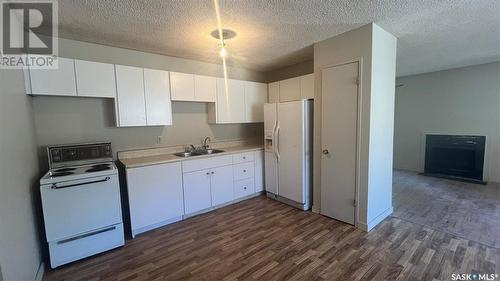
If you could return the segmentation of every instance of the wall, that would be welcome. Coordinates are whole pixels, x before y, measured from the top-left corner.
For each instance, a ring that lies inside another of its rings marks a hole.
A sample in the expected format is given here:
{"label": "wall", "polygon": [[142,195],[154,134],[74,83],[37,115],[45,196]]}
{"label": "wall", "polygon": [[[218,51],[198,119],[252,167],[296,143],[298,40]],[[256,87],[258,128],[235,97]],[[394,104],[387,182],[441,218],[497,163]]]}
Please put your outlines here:
{"label": "wall", "polygon": [[37,183],[39,172],[37,158],[35,133],[32,111],[31,99],[24,94],[24,83],[22,70],[0,70],[0,83],[2,87],[0,91],[0,199],[0,264],[4,280],[33,280],[41,261],[36,217],[39,210],[34,202],[38,202],[38,188]]}
{"label": "wall", "polygon": [[414,171],[422,171],[423,153],[423,134],[428,133],[459,134],[474,134],[487,136],[486,165],[486,172],[487,180],[500,182],[500,62],[422,74],[397,78],[397,84],[404,84],[396,89],[396,110],[394,160],[395,168]]}
{"label": "wall", "polygon": [[313,73],[314,71],[314,61],[310,60],[297,64],[271,71],[265,73],[267,82],[273,82],[282,80],[295,77]]}
{"label": "wall", "polygon": [[397,39],[392,35],[376,25],[373,25],[372,44],[372,54],[370,112],[369,160],[368,183],[368,200],[367,205],[368,209],[367,220],[368,224],[376,224],[379,219],[383,219],[388,212],[392,213],[392,195],[393,149],[395,98],[396,56]]}
{"label": "wall", "polygon": [[[249,124],[211,125],[207,123],[207,104],[203,103],[181,102],[173,102],[173,126],[154,127],[116,128],[112,101],[104,99],[38,96],[33,98],[33,103],[38,143],[41,154],[43,168],[45,166],[44,151],[45,146],[51,144],[68,143],[101,140],[107,140],[112,141],[114,151],[135,148],[140,148],[153,146],[180,145],[193,143],[197,144],[203,136],[209,136],[215,141],[219,140],[242,139],[263,136],[263,123]],[[128,65],[138,66],[204,75],[222,76],[222,69],[220,65],[130,50],[71,40],[59,39],[59,55],[65,57]],[[228,67],[228,74],[230,78],[262,82],[266,79],[263,73],[238,68]],[[157,143],[160,135],[161,142]]]}
{"label": "wall", "polygon": [[[391,76],[395,67],[395,38],[374,24],[369,24],[359,28],[317,43],[314,46],[315,100],[314,127],[314,172],[313,204],[315,210],[320,210],[321,194],[321,105],[321,93],[321,72],[323,68],[355,61],[360,61],[360,74],[358,136],[357,200],[358,204],[356,218],[358,226],[368,230],[372,228],[382,216],[391,212],[393,203],[384,199],[392,197],[392,180],[387,183],[387,177],[392,169],[392,152],[387,149],[379,149],[377,144],[389,138],[380,134],[370,134],[379,128],[392,126],[391,98],[392,91],[386,87],[395,81]],[[383,192],[384,203],[379,206],[375,204],[377,197],[369,198],[378,192]],[[383,161],[381,168],[377,171],[373,165],[379,161]],[[379,117],[375,116],[385,109],[389,111]],[[387,208],[383,213],[377,213],[381,206]],[[381,178],[377,178],[373,172],[382,172]],[[372,51],[374,56],[383,56],[372,61]],[[371,130],[371,118],[375,118]],[[374,77],[382,80],[372,82]],[[373,155],[369,149],[374,149]],[[389,154],[389,160],[384,154]],[[376,71],[383,72],[377,75]],[[375,97],[380,100],[371,100]],[[373,187],[373,192],[368,191]],[[384,65],[385,61],[389,65]]]}

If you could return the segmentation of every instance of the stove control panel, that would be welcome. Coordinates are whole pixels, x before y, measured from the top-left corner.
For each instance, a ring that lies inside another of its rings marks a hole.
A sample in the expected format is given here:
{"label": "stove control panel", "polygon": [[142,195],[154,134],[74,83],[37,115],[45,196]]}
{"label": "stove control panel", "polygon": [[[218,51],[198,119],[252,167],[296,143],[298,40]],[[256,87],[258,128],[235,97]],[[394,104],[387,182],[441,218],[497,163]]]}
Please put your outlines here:
{"label": "stove control panel", "polygon": [[48,150],[49,165],[51,168],[72,165],[84,164],[89,162],[112,161],[112,154],[111,143],[107,142],[103,143],[93,143],[73,145],[50,146],[46,149]]}

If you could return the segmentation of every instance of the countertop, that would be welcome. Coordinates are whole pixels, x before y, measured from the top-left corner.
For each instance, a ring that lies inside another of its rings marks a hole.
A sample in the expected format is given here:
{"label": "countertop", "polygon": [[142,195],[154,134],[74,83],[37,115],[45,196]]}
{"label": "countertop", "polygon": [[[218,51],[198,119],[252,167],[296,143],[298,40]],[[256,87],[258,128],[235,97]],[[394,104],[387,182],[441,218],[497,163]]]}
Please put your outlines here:
{"label": "countertop", "polygon": [[247,145],[228,147],[227,148],[221,147],[216,148],[225,151],[223,152],[214,154],[206,155],[202,155],[185,158],[176,156],[170,153],[140,157],[134,157],[130,158],[118,159],[126,168],[133,168],[167,163],[200,159],[225,155],[239,153],[243,152],[263,150],[263,145],[261,144],[259,145]]}

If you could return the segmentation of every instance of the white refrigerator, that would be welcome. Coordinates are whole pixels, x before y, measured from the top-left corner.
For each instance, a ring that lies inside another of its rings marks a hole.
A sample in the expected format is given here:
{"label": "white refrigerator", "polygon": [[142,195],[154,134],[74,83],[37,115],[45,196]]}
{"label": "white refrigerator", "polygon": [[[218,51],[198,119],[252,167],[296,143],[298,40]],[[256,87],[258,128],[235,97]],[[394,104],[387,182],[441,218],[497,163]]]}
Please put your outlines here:
{"label": "white refrigerator", "polygon": [[265,155],[265,183],[267,196],[306,211],[311,208],[312,192],[312,141],[313,101],[309,100],[302,100],[282,103],[268,103],[264,105],[264,133]]}

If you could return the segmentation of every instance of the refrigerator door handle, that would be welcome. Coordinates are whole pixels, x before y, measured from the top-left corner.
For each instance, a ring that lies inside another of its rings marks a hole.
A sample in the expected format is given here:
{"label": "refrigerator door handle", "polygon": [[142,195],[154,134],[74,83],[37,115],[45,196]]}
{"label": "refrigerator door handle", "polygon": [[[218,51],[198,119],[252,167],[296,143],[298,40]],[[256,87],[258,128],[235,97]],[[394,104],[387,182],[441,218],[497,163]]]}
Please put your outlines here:
{"label": "refrigerator door handle", "polygon": [[279,135],[280,131],[280,124],[278,120],[276,129],[276,133],[275,140],[276,138],[275,149],[275,154],[277,158],[278,163],[280,160],[279,145],[280,139]]}

